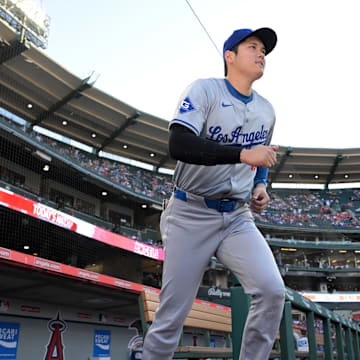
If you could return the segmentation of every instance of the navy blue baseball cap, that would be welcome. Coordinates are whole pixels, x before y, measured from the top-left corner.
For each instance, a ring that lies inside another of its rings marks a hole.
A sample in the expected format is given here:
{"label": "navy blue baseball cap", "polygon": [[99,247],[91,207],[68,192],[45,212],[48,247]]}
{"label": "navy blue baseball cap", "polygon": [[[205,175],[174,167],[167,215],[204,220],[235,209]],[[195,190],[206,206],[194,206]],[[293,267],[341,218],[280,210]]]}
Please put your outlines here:
{"label": "navy blue baseball cap", "polygon": [[265,47],[266,53],[267,56],[274,48],[277,42],[277,36],[274,30],[264,27],[265,28],[260,28],[256,30],[248,29],[243,29],[235,30],[229,38],[225,41],[223,49],[223,57],[225,60],[225,52],[234,48],[234,46],[242,42],[253,35],[262,41]]}

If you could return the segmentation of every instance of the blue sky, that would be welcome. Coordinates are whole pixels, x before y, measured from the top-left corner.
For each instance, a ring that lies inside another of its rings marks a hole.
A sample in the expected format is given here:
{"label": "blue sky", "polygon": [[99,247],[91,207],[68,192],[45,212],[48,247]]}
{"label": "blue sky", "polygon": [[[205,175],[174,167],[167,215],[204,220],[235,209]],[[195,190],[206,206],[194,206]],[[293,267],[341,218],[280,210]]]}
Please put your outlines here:
{"label": "blue sky", "polygon": [[[223,42],[235,29],[243,27],[251,28],[272,27],[278,34],[278,46],[267,58],[267,65],[264,77],[254,84],[254,89],[271,101],[275,108],[277,119],[273,143],[285,146],[342,148],[359,147],[360,116],[358,112],[360,73],[359,64],[360,48],[358,44],[358,13],[356,0],[335,1],[331,0],[304,1],[268,0],[247,1],[243,0],[189,0],[192,6],[212,37],[218,48],[222,50]],[[191,82],[199,78],[223,77],[223,61],[192,13],[185,0],[105,0],[101,2],[93,0],[37,0],[51,17],[49,44],[46,54],[67,69],[80,77],[86,77],[92,70],[100,75],[95,86],[107,93],[145,112],[170,120],[181,93]]]}

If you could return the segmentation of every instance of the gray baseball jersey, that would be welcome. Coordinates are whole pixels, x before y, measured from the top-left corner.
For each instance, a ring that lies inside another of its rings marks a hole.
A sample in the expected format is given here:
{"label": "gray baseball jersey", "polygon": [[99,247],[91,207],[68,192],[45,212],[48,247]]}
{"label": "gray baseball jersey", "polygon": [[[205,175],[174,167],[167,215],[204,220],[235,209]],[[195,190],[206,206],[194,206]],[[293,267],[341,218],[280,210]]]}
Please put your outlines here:
{"label": "gray baseball jersey", "polygon": [[[251,98],[244,102],[244,97],[234,89],[226,79],[211,79],[200,79],[191,84],[182,95],[173,119],[168,126],[177,123],[185,126],[201,137],[216,141],[224,146],[241,146],[247,148],[251,148],[260,144],[269,145],[271,140],[275,119],[275,113],[271,103],[253,90]],[[225,165],[207,166],[194,165],[178,161],[174,175],[174,182],[176,187],[188,192],[208,198],[213,199],[228,198],[248,200],[250,197],[257,168],[242,163]]]}

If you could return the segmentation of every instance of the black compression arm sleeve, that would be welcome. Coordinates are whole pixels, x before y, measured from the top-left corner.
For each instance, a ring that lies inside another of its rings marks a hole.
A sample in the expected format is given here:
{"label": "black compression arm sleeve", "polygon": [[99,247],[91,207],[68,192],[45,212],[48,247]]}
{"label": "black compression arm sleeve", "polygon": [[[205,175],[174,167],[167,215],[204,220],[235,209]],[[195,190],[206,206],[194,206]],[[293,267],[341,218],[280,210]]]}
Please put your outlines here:
{"label": "black compression arm sleeve", "polygon": [[196,136],[193,132],[184,126],[177,124],[173,124],[170,129],[169,146],[169,153],[172,158],[187,163],[201,165],[208,165],[229,164],[240,163],[240,155],[242,148],[233,146],[223,146],[216,142]]}

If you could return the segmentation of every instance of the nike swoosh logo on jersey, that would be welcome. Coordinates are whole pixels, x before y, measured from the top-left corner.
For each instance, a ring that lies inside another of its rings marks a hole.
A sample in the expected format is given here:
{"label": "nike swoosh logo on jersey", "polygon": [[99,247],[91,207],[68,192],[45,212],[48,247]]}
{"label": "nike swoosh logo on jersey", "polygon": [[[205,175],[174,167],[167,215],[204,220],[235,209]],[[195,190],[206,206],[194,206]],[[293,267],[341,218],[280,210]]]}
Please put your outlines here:
{"label": "nike swoosh logo on jersey", "polygon": [[233,104],[225,104],[223,101],[222,103],[222,107],[226,107],[233,106]]}

